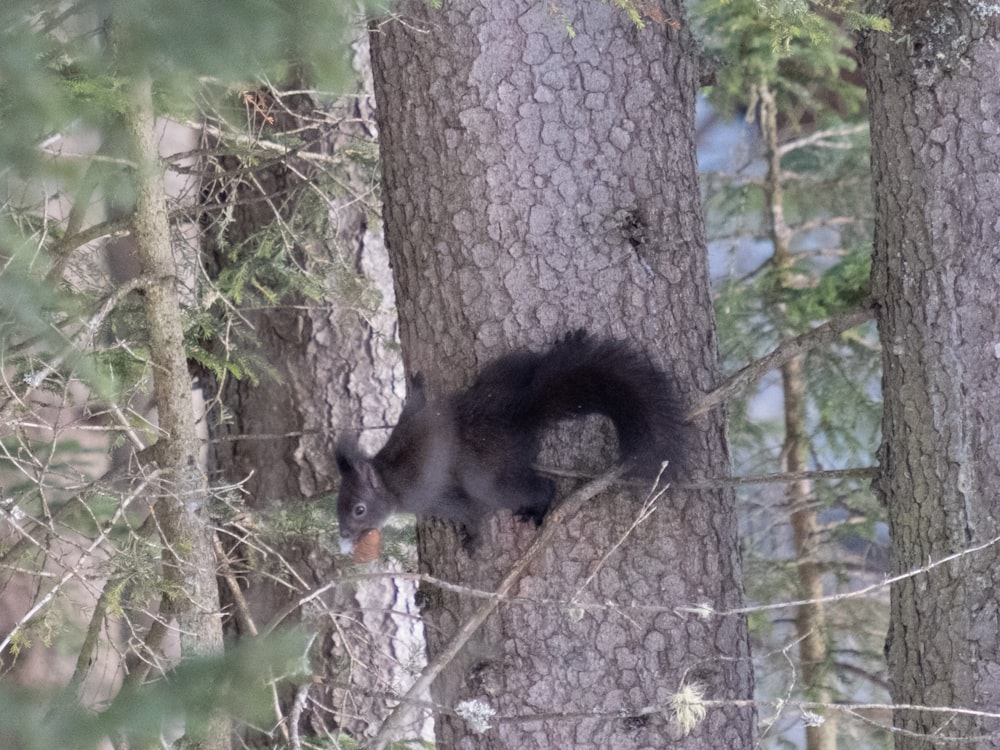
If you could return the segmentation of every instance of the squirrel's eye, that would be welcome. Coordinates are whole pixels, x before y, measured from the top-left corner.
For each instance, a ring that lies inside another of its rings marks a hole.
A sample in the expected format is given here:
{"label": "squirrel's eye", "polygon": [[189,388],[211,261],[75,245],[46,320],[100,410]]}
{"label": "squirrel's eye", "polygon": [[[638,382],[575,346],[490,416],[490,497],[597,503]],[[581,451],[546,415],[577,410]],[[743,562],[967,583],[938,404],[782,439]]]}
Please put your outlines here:
{"label": "squirrel's eye", "polygon": [[358,504],[354,506],[353,513],[355,517],[361,517],[365,515],[366,511],[366,506],[363,504]]}

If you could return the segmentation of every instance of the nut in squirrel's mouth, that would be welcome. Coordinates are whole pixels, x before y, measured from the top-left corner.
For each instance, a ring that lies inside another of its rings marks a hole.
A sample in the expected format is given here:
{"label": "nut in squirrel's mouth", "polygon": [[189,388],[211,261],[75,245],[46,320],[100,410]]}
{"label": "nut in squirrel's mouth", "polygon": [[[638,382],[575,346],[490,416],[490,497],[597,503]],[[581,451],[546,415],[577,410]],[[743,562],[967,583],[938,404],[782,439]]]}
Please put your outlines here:
{"label": "nut in squirrel's mouth", "polygon": [[353,561],[357,563],[365,563],[375,559],[380,552],[381,540],[381,533],[379,529],[373,528],[362,532],[355,540],[341,539],[341,553],[350,555]]}

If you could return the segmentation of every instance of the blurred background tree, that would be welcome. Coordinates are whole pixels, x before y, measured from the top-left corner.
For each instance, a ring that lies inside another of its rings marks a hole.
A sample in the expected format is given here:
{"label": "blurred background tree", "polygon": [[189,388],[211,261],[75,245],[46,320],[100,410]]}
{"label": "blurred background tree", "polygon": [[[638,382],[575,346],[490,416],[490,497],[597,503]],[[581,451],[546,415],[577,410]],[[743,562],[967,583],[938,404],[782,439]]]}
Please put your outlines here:
{"label": "blurred background tree", "polygon": [[[355,61],[366,58],[362,5],[319,2],[140,2],[45,3],[16,0],[0,8],[0,122],[0,245],[3,249],[3,317],[0,338],[4,377],[1,481],[4,487],[2,646],[3,683],[64,688],[49,695],[55,706],[74,701],[105,719],[96,725],[121,745],[153,733],[171,738],[196,729],[204,747],[229,747],[226,699],[199,693],[203,711],[144,712],[145,727],[119,725],[118,692],[169,676],[176,690],[189,690],[175,668],[195,655],[220,654],[224,627],[248,637],[283,625],[287,601],[272,602],[270,611],[251,608],[243,592],[253,576],[294,579],[286,598],[313,602],[293,618],[313,625],[313,665],[336,664],[339,677],[366,662],[362,649],[315,639],[316,631],[345,633],[356,619],[365,644],[374,639],[348,603],[306,596],[317,582],[295,577],[296,546],[330,550],[336,533],[329,509],[320,502],[284,514],[248,479],[284,466],[272,445],[288,438],[249,428],[254,440],[271,442],[270,459],[228,483],[235,462],[203,454],[206,437],[222,438],[234,419],[253,420],[225,407],[224,385],[239,380],[290,393],[281,355],[267,350],[256,312],[297,305],[333,319],[332,307],[353,314],[354,328],[391,354],[392,324],[372,323],[386,303],[358,271],[362,258],[341,240],[349,221],[361,227],[379,212],[372,177],[374,150]],[[222,671],[219,678],[247,680],[271,691],[271,716],[252,713],[253,727],[291,743],[310,706],[303,688],[316,682],[299,668],[289,683],[265,662],[252,676]],[[337,734],[367,701],[326,680],[328,721],[302,722],[313,733]],[[353,358],[342,348],[330,351],[343,373]],[[300,89],[286,96],[276,81]],[[191,391],[194,373],[206,389]]]}
{"label": "blurred background tree", "polygon": [[[877,19],[838,9],[738,0],[699,0],[693,8],[710,57],[718,67],[705,99],[738,147],[721,156],[702,144],[713,168],[703,171],[703,187],[718,291],[717,314],[727,369],[738,370],[783,342],[831,320],[864,321],[868,304],[872,221],[865,91],[854,51],[853,26],[882,24]],[[825,704],[841,701],[887,701],[882,642],[887,622],[887,592],[827,606],[821,598],[877,580],[887,571],[885,512],[869,488],[880,413],[878,337],[872,321],[849,329],[831,345],[816,347],[790,359],[731,404],[730,421],[735,475],[785,475],[779,481],[747,483],[739,488],[749,598],[757,603],[804,600],[803,604],[751,616],[760,696],[775,700],[793,697]],[[802,745],[810,750],[831,750],[839,746],[888,747],[889,734],[874,724],[839,721],[837,713],[815,710],[823,718],[804,722]],[[796,739],[801,715],[770,716],[763,743],[777,747]]]}

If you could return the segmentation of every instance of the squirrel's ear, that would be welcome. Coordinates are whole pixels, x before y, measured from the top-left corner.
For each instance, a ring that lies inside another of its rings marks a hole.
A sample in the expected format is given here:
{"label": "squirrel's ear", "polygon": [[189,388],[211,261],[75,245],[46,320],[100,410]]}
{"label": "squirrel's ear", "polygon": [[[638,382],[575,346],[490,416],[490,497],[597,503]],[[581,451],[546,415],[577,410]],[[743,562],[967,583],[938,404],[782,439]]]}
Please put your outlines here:
{"label": "squirrel's ear", "polygon": [[364,459],[358,468],[364,484],[374,492],[379,492],[384,491],[383,484],[375,467],[370,460]]}
{"label": "squirrel's ear", "polygon": [[362,457],[358,447],[356,437],[342,437],[338,442],[335,452],[335,459],[339,470],[342,475],[346,475],[352,473],[356,470],[356,465]]}

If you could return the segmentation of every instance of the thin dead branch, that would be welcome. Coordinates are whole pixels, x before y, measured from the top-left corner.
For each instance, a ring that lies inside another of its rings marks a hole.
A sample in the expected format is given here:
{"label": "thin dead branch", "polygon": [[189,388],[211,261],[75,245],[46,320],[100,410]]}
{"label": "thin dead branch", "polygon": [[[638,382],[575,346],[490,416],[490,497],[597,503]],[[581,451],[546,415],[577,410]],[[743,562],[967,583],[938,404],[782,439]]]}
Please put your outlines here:
{"label": "thin dead branch", "polygon": [[705,414],[713,408],[727,402],[772,370],[814,348],[834,341],[844,332],[874,318],[874,311],[867,305],[830,320],[807,332],[783,342],[767,355],[751,363],[727,378],[718,386],[702,398],[686,415],[687,421],[692,421]]}

